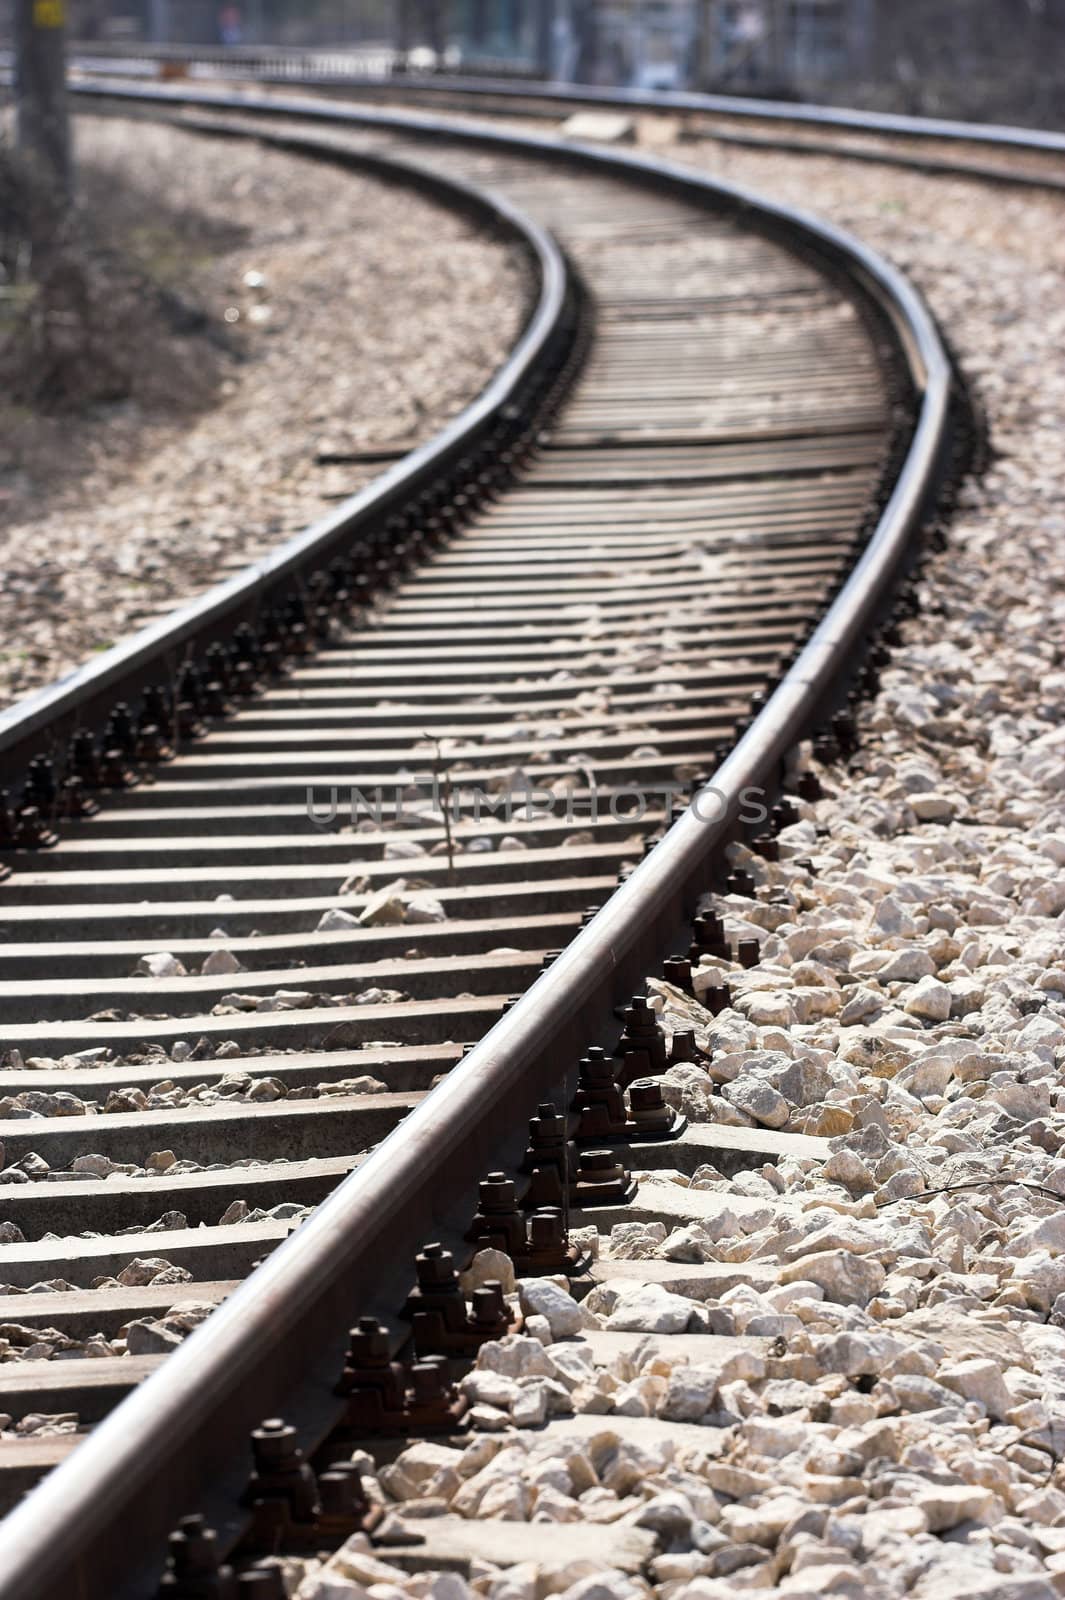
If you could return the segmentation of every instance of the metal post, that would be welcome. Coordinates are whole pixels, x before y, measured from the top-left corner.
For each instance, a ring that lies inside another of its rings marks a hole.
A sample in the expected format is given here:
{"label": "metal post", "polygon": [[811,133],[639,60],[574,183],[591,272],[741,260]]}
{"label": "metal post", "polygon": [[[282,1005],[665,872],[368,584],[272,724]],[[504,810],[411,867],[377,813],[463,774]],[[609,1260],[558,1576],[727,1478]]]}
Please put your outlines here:
{"label": "metal post", "polygon": [[577,46],[577,56],[574,71],[574,81],[578,83],[595,83],[597,79],[598,49],[598,20],[596,0],[573,0],[573,20]]}
{"label": "metal post", "polygon": [[65,61],[65,0],[15,0],[15,81],[17,146],[39,181],[59,194],[70,196],[72,181]]}
{"label": "metal post", "polygon": [[547,81],[554,75],[555,60],[554,37],[556,0],[539,0],[536,18],[536,57],[540,76]]}
{"label": "metal post", "polygon": [[148,8],[148,30],[150,42],[154,44],[166,44],[171,42],[170,15],[170,7],[169,0],[150,0]]}
{"label": "metal post", "polygon": [[769,67],[768,76],[772,87],[778,91],[791,81],[793,66],[791,55],[788,23],[791,9],[783,0],[773,0],[770,15],[770,36],[768,42]]}
{"label": "metal post", "polygon": [[437,57],[437,67],[441,66],[446,42],[445,35],[445,22],[443,14],[444,7],[443,0],[423,0],[423,13],[425,30],[428,38],[428,44]]}
{"label": "metal post", "polygon": [[405,58],[411,47],[412,0],[397,0],[393,11],[395,26],[395,48],[400,58]]}

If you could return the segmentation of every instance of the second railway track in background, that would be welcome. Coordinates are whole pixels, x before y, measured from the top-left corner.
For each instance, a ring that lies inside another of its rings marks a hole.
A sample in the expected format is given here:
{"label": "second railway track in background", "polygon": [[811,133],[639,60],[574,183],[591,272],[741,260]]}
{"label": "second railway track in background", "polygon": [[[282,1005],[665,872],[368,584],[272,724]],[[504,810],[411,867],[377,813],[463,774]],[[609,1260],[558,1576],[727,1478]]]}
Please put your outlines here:
{"label": "second railway track in background", "polygon": [[[595,1039],[612,1046],[611,1000],[687,942],[681,917],[711,885],[742,775],[778,799],[782,760],[869,636],[944,453],[945,378],[929,328],[872,259],[848,261],[846,244],[752,200],[638,160],[575,152],[562,163],[521,135],[425,139],[427,122],[370,115],[338,135],[279,136],[327,159],[352,140],[368,158],[411,160],[494,191],[557,238],[571,264],[567,312],[531,409],[498,414],[495,436],[358,551],[345,596],[308,650],[309,599],[280,631],[267,617],[206,659],[222,687],[183,677],[183,718],[202,727],[163,762],[143,759],[171,739],[166,677],[92,689],[91,708],[149,689],[132,729],[113,715],[106,738],[144,781],[98,792],[98,813],[58,825],[58,843],[33,848],[64,768],[45,705],[25,750],[54,749],[55,768],[34,767],[10,873],[0,888],[2,1095],[58,1096],[0,1116],[5,1165],[24,1174],[0,1188],[0,1218],[13,1226],[0,1257],[0,1322],[106,1340],[185,1303],[216,1304],[357,1166],[366,1180],[360,1204],[380,1206],[395,1140],[368,1156],[406,1117],[411,1141],[372,1283],[352,1250],[320,1274],[335,1324],[307,1357],[279,1355],[259,1411],[330,1361],[361,1296],[368,1310],[410,1269],[402,1251],[425,1241],[427,1204],[443,1237],[458,1238],[473,1179],[499,1163],[482,1128],[455,1135],[449,1171],[431,1113],[496,1104],[496,1132],[513,1144],[541,1093],[573,1094],[577,1056]],[[239,1295],[177,1354],[113,1355],[4,1364],[6,1412],[73,1413],[89,1427],[160,1366],[137,1400],[163,1405],[167,1363],[196,1386],[195,1354],[218,1323],[218,1368],[235,1361],[234,1398],[216,1398],[219,1430],[254,1408],[226,1338],[249,1340]],[[92,1529],[88,1480],[69,1479],[81,1573],[133,1584],[145,1543],[127,1571],[115,1565],[114,1529]],[[72,1434],[0,1443],[0,1491],[6,1508],[79,1438]],[[173,1468],[162,1526],[206,1470],[203,1417],[199,1440]],[[673,817],[712,776],[724,817]],[[583,1205],[611,1189],[611,1163],[585,1162]],[[250,1285],[291,1269],[308,1221]],[[11,1583],[35,1538],[13,1517]],[[408,1196],[419,1153],[440,1193]],[[272,1300],[279,1350],[302,1311],[281,1310]],[[546,966],[558,984],[512,1005]],[[141,1263],[161,1258],[181,1270],[153,1282]],[[84,1176],[74,1162],[93,1154],[110,1177]],[[639,1110],[647,1127],[660,1117],[652,1087]],[[458,1068],[464,1051],[506,1013],[506,1021]],[[610,903],[559,961],[587,916]],[[65,738],[81,713],[59,706]],[[692,886],[690,862],[704,851],[702,882]],[[69,1591],[43,1574],[40,1595]],[[242,1205],[278,1215],[241,1221]],[[666,841],[631,878],[650,842]]]}
{"label": "second railway track in background", "polygon": [[434,107],[546,122],[590,106],[631,117],[668,117],[693,134],[728,145],[902,167],[949,177],[967,176],[986,182],[1062,190],[1065,135],[1061,131],[1008,126],[705,92],[651,90],[539,80],[526,74],[501,74],[501,63],[471,61],[463,70],[408,70],[396,52],[370,49],[362,53],[265,47],[227,48],[77,43],[73,48],[77,71],[91,82],[94,77],[189,77],[206,82],[225,80],[291,87],[372,101],[414,100]]}

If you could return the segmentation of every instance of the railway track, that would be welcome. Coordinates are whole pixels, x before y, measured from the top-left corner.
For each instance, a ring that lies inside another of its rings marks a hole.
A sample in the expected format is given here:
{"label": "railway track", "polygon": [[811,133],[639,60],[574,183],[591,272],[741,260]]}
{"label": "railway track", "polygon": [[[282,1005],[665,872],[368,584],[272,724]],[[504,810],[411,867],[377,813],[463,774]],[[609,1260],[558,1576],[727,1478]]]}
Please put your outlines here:
{"label": "railway track", "polygon": [[409,103],[412,99],[442,110],[472,111],[523,122],[554,121],[583,108],[597,108],[636,118],[674,118],[692,135],[735,146],[909,168],[929,174],[1061,191],[1065,135],[1060,132],[701,92],[653,91],[539,81],[527,74],[510,74],[487,61],[464,72],[405,71],[393,53],[368,50],[361,53],[246,48],[242,50],[130,45],[117,49],[80,43],[75,48],[76,69],[87,78],[186,76],[208,83],[222,79],[349,95],[365,102]]}
{"label": "railway track", "polygon": [[[935,176],[1058,191],[1064,186],[1065,134],[1056,131],[992,125],[701,93],[657,92],[513,81],[484,74],[471,77],[345,73],[338,63],[282,67],[262,62],[247,65],[248,77],[265,82],[276,80],[333,93],[344,86],[361,100],[386,103],[413,99],[434,107],[529,121],[553,121],[583,109],[599,109],[633,119],[674,119],[687,135],[734,147],[906,168]],[[208,76],[224,72],[224,62],[190,64],[190,71]]]}
{"label": "railway track", "polygon": [[[66,1417],[65,1429],[0,1443],[0,1491],[8,1508],[45,1471],[57,1469],[8,1519],[0,1576],[3,1596],[152,1593],[166,1531],[186,1509],[204,1508],[228,1548],[248,1532],[239,1503],[248,1427],[281,1408],[310,1452],[359,1409],[334,1393],[355,1315],[385,1316],[399,1350],[415,1249],[436,1238],[466,1255],[478,1179],[519,1167],[538,1103],[577,1107],[578,1166],[558,1173],[547,1112],[533,1133],[532,1222],[508,1214],[506,1189],[482,1188],[481,1237],[510,1240],[523,1272],[588,1268],[563,1227],[683,1215],[664,1198],[633,1200],[631,1169],[741,1168],[828,1154],[820,1137],[735,1121],[687,1127],[661,1096],[664,1036],[640,998],[626,1012],[620,1068],[617,1005],[661,971],[689,990],[690,915],[723,899],[694,936],[717,976],[706,1003],[725,1005],[728,974],[755,963],[773,839],[815,790],[793,752],[836,712],[830,741],[850,738],[844,703],[946,465],[949,373],[927,314],[890,268],[832,229],[648,159],[575,148],[565,158],[535,137],[405,117],[170,90],[201,125],[269,138],[319,158],[365,162],[436,186],[522,238],[538,288],[523,341],[485,398],[431,445],[272,559],[0,720],[0,747],[28,786],[7,814],[0,1005],[4,1019],[1,1316],[30,1357],[3,1364],[7,1413]],[[315,1525],[319,1543],[354,1526],[349,1503]],[[285,111],[341,130],[275,131]],[[435,1376],[423,1374],[430,1420],[442,1423]],[[491,1293],[483,1327],[501,1331]]]}

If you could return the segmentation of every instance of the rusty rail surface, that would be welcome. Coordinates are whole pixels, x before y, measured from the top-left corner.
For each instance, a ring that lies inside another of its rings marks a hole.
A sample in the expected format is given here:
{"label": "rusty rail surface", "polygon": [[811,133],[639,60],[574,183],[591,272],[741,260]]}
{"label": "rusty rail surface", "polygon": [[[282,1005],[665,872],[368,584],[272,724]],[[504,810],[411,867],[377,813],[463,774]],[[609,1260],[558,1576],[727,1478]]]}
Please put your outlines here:
{"label": "rusty rail surface", "polygon": [[689,809],[582,932],[433,1092],[256,1272],[7,1519],[0,1553],[0,1595],[5,1600],[99,1600],[151,1593],[166,1531],[194,1503],[208,1512],[224,1543],[236,1532],[246,1431],[282,1402],[310,1439],[324,1437],[342,1407],[331,1391],[353,1315],[396,1302],[411,1251],[429,1236],[451,1241],[460,1234],[477,1177],[512,1155],[530,1112],[558,1082],[561,1061],[574,1059],[600,1031],[612,1005],[669,949],[709,878],[747,786],[775,787],[783,758],[833,701],[910,554],[949,450],[951,368],[929,313],[904,276],[852,236],[805,213],[645,156],[555,142],[491,127],[288,100],[96,86],[78,91],[164,105],[190,104],[443,136],[570,163],[652,184],[781,234],[842,270],[887,319],[918,397],[917,426],[890,498],[860,559],[797,660],[711,781],[726,805],[712,824]]}

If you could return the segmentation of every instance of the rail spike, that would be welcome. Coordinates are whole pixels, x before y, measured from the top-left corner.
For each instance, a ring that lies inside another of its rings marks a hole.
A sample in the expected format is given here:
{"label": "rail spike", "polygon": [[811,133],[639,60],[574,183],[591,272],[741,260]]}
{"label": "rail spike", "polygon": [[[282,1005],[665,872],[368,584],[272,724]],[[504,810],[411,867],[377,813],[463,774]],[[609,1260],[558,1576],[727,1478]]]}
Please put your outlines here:
{"label": "rail spike", "polygon": [[169,1535],[167,1565],[157,1591],[158,1600],[237,1600],[238,1590],[232,1567],[221,1562],[218,1551],[216,1534],[201,1514],[194,1514],[182,1518],[175,1530]]}

